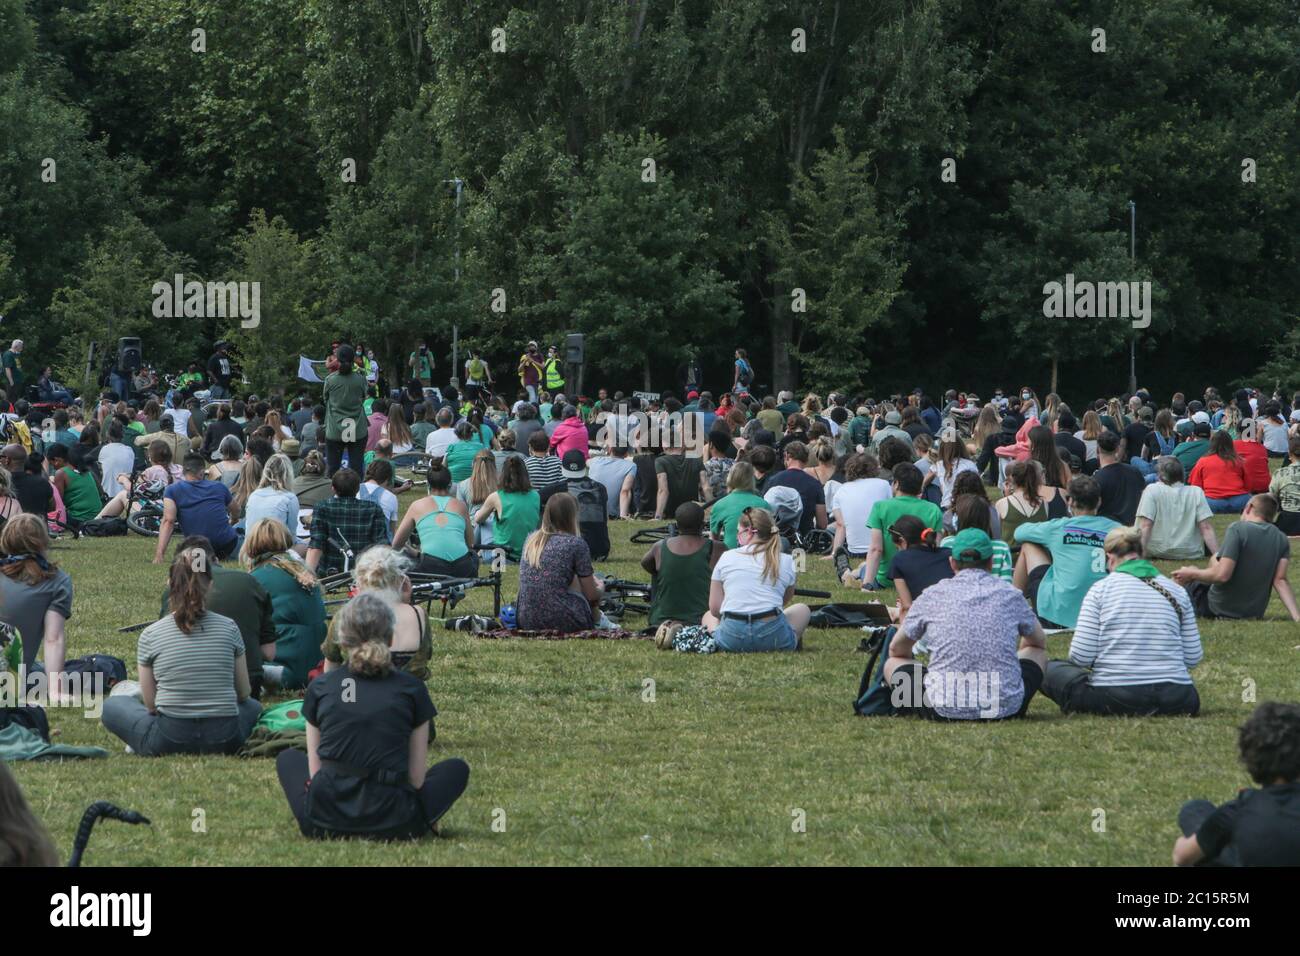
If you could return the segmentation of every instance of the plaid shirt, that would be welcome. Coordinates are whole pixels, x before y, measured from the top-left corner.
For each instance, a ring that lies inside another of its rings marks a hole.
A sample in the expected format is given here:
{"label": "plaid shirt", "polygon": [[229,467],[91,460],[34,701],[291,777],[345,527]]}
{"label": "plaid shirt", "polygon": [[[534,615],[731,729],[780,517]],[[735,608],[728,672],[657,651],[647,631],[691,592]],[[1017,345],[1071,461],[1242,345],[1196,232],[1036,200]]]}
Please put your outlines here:
{"label": "plaid shirt", "polygon": [[357,498],[342,498],[334,496],[320,502],[315,508],[311,525],[310,548],[322,550],[323,556],[317,571],[325,575],[343,569],[344,561],[343,547],[344,541],[354,554],[350,565],[355,565],[356,558],[369,546],[389,543],[389,524],[380,507],[373,502]]}

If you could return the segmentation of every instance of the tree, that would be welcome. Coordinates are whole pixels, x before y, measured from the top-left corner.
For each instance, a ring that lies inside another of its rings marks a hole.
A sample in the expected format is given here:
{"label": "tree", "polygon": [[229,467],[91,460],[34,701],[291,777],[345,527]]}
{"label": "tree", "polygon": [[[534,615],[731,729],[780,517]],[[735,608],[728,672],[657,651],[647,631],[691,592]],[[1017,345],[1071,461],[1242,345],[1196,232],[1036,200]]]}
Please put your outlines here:
{"label": "tree", "polygon": [[[571,175],[566,192],[569,213],[555,229],[556,254],[532,258],[523,279],[523,302],[517,311],[529,328],[554,335],[564,331],[582,331],[603,375],[640,371],[644,388],[652,388],[652,360],[682,362],[698,347],[703,330],[731,329],[739,313],[733,284],[724,280],[708,257],[698,254],[706,242],[709,212],[675,181],[666,142],[643,133],[640,137],[608,135],[584,171]],[[651,182],[646,159],[657,157]]]}
{"label": "tree", "polygon": [[881,214],[869,176],[869,157],[865,154],[853,155],[846,145],[843,130],[836,130],[834,147],[817,152],[810,172],[795,175],[790,218],[772,216],[771,260],[779,264],[773,276],[777,285],[806,296],[806,309],[790,310],[794,323],[793,353],[814,387],[826,389],[864,388],[868,371],[871,334],[887,320],[889,307],[898,292],[905,266],[897,261],[900,217]]}

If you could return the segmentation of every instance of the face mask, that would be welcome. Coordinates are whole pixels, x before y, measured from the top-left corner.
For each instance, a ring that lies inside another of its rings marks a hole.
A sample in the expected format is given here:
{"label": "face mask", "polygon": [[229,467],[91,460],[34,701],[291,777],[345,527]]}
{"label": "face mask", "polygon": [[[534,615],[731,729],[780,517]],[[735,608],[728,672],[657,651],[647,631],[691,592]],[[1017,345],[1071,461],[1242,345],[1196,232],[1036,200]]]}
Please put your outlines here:
{"label": "face mask", "polygon": [[1021,395],[1022,400],[1027,401],[1031,399],[1031,394],[1028,392],[1023,392]]}

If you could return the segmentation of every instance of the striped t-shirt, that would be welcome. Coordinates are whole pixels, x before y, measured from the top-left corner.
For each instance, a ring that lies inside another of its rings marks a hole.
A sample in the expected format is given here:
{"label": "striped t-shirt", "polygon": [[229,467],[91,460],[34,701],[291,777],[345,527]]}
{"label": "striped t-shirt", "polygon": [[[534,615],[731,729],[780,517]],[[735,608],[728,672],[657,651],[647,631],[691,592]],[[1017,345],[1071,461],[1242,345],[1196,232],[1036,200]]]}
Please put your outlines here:
{"label": "striped t-shirt", "polygon": [[1175,600],[1182,612],[1181,619],[1168,598],[1139,578],[1125,573],[1111,573],[1093,585],[1084,597],[1070,647],[1069,661],[1092,670],[1090,682],[1093,686],[1124,686],[1166,682],[1191,685],[1189,670],[1202,660],[1203,652],[1193,607],[1185,590],[1164,575],[1152,580]]}
{"label": "striped t-shirt", "polygon": [[525,466],[528,473],[532,488],[539,491],[548,486],[560,482],[563,478],[560,458],[553,455],[542,457],[530,456],[525,459]]}
{"label": "striped t-shirt", "polygon": [[157,686],[155,706],[159,714],[179,718],[227,717],[237,715],[238,704],[234,682],[234,661],[245,653],[244,643],[237,625],[231,618],[211,612],[205,612],[189,635],[181,631],[170,614],[145,629],[140,635],[137,651],[138,665],[152,667]]}

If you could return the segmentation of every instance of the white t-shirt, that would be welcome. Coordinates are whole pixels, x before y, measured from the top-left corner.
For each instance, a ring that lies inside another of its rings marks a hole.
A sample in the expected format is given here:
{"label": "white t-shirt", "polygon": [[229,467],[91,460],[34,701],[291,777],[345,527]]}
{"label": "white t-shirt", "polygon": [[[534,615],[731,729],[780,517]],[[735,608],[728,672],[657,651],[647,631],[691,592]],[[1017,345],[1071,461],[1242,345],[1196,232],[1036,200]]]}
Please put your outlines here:
{"label": "white t-shirt", "polygon": [[98,457],[102,473],[101,487],[110,498],[118,493],[121,489],[116,479],[118,474],[124,474],[129,478],[133,472],[135,461],[135,455],[132,448],[117,442],[101,446]]}
{"label": "white t-shirt", "polygon": [[163,414],[172,416],[175,434],[179,436],[188,436],[188,428],[190,419],[192,415],[191,410],[180,408],[165,410]]}
{"label": "white t-shirt", "polygon": [[942,499],[941,507],[946,509],[952,506],[952,490],[958,475],[966,471],[979,473],[975,463],[968,459],[962,457],[954,465],[950,479],[942,462],[934,466],[935,480],[940,487]]}
{"label": "white t-shirt", "polygon": [[459,440],[452,428],[439,428],[428,435],[425,452],[431,457],[444,458],[448,449]]}
{"label": "white t-shirt", "polygon": [[841,484],[835,493],[834,508],[840,513],[845,531],[845,542],[848,549],[853,555],[864,555],[869,551],[871,537],[867,522],[873,505],[878,501],[887,500],[893,496],[890,482],[880,478],[864,478]]}
{"label": "white t-shirt", "polygon": [[1171,486],[1158,481],[1147,485],[1141,496],[1136,513],[1137,519],[1146,518],[1154,522],[1146,551],[1151,558],[1178,560],[1200,560],[1204,554],[1204,543],[1199,530],[1199,523],[1213,516],[1201,487],[1180,483]]}
{"label": "white t-shirt", "polygon": [[776,583],[763,576],[764,566],[764,555],[750,546],[728,550],[719,559],[712,573],[712,580],[722,582],[724,589],[723,612],[753,614],[783,608],[786,590],[795,584],[796,574],[792,557],[786,554],[780,555],[780,571]]}

